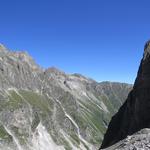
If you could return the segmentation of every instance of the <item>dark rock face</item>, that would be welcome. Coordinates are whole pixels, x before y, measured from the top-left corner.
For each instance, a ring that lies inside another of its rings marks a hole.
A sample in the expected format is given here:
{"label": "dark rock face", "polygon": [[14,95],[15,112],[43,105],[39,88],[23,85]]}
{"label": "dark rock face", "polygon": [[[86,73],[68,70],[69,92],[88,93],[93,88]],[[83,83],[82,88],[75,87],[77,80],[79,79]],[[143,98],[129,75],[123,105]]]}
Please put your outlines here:
{"label": "dark rock face", "polygon": [[144,51],[144,55],[140,65],[138,73],[133,89],[128,96],[127,100],[126,101],[115,116],[112,119],[110,123],[107,131],[104,138],[101,148],[105,148],[110,146],[125,138],[129,135],[131,135],[140,130],[144,128],[149,128],[150,126],[150,77],[150,41],[148,41],[145,46]]}

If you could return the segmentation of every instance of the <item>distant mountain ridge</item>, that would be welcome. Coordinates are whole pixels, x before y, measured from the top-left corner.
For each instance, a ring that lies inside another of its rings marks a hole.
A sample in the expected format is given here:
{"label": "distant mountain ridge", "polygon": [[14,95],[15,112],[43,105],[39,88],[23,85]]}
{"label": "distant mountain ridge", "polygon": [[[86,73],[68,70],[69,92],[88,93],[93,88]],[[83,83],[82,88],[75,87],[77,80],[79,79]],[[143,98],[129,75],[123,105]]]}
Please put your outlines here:
{"label": "distant mountain ridge", "polygon": [[0,149],[5,150],[65,150],[94,150],[99,148],[100,140],[101,142],[111,117],[123,103],[132,87],[132,85],[123,83],[102,82],[98,83],[92,79],[90,79],[79,74],[67,74],[53,67],[52,68],[44,69],[35,63],[35,61],[25,52],[15,52],[9,50],[2,45],[0,45]]}

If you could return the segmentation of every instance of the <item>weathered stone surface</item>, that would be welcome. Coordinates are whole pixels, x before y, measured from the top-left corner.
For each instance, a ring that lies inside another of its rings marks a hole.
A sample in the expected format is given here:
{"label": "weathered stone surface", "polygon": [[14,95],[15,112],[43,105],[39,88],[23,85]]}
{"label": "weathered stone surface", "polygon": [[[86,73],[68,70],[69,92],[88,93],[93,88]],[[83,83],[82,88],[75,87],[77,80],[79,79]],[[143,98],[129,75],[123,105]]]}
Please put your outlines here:
{"label": "weathered stone surface", "polygon": [[146,128],[144,129],[143,129],[136,133],[130,136],[127,136],[127,138],[123,140],[120,141],[112,146],[102,150],[149,150],[150,148],[150,129]]}
{"label": "weathered stone surface", "polygon": [[110,123],[107,131],[104,138],[101,148],[105,148],[110,146],[125,138],[129,135],[131,135],[136,132],[144,128],[150,128],[150,79],[150,41],[148,41],[145,46],[144,51],[144,55],[140,65],[138,73],[133,89],[130,93],[126,101],[123,105],[119,110],[117,114],[113,117]]}

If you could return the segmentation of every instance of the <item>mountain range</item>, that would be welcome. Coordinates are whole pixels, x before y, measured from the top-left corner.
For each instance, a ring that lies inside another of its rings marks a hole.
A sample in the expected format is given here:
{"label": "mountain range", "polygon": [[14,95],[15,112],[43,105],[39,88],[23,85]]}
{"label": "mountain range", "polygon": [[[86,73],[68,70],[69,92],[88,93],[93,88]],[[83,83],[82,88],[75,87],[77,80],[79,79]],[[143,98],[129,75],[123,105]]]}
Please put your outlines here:
{"label": "mountain range", "polygon": [[45,69],[36,64],[30,55],[26,52],[11,51],[1,44],[0,47],[0,149],[3,150],[95,150],[99,148],[111,118],[118,110],[124,102],[132,88],[132,85],[123,83],[111,82],[97,82],[92,79],[83,76],[79,74],[67,74],[54,67]]}

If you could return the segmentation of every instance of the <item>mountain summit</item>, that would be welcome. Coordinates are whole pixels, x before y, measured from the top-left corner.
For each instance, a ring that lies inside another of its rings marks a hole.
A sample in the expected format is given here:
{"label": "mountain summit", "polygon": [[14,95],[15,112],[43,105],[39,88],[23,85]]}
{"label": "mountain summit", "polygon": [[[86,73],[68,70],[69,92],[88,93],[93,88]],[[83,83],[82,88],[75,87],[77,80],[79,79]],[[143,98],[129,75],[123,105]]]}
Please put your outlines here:
{"label": "mountain summit", "polygon": [[148,57],[150,56],[150,40],[145,44],[144,51],[144,59],[143,57],[144,60]]}
{"label": "mountain summit", "polygon": [[125,138],[129,135],[131,135],[140,130],[144,128],[150,128],[150,79],[150,41],[148,41],[145,45],[143,58],[140,65],[133,89],[129,94],[127,99],[123,105],[119,110],[117,114],[113,117],[110,123],[107,131],[104,138],[101,148],[105,148],[110,146]]}
{"label": "mountain summit", "polygon": [[5,51],[6,53],[7,49],[4,45],[0,43],[0,52],[3,51],[4,52]]}

